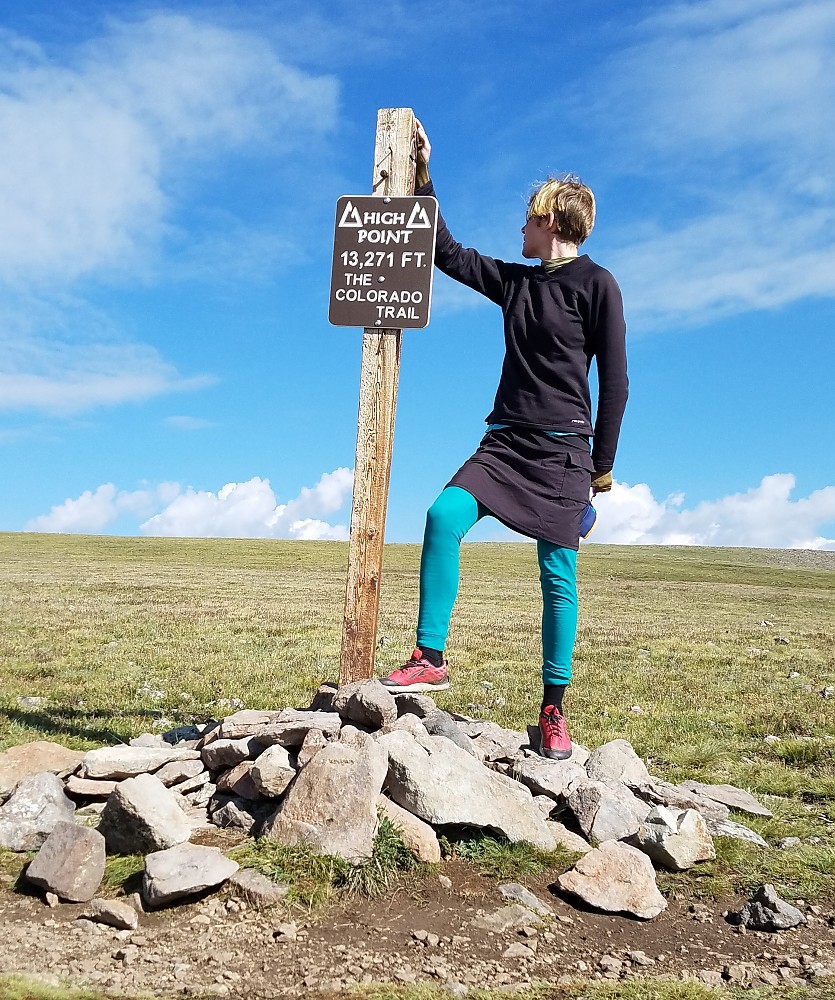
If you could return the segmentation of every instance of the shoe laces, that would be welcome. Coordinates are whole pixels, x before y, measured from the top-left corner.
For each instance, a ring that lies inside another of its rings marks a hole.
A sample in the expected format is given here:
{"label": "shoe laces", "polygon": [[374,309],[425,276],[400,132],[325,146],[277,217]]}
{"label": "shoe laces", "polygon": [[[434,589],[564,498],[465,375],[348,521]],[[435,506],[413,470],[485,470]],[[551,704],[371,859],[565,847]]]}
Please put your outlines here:
{"label": "shoe laces", "polygon": [[562,740],[567,734],[567,727],[565,718],[555,706],[546,706],[541,716],[541,723],[548,737],[555,737]]}

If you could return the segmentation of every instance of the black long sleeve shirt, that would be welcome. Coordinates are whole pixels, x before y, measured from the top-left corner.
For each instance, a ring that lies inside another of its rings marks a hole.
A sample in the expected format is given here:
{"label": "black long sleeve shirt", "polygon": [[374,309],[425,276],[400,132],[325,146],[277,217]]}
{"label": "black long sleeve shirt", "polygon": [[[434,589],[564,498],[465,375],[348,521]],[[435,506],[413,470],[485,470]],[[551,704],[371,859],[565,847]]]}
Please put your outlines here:
{"label": "black long sleeve shirt", "polygon": [[[463,247],[451,235],[439,211],[435,263],[442,272],[481,293],[502,308],[506,351],[493,408],[485,420],[489,423],[504,423],[593,437],[592,458],[596,472],[612,470],[628,389],[623,308],[620,290],[613,276],[584,254],[549,273],[543,267],[504,262]],[[592,426],[588,373],[593,357],[597,360],[598,400],[596,419]],[[416,190],[417,195],[435,195],[432,181]]]}

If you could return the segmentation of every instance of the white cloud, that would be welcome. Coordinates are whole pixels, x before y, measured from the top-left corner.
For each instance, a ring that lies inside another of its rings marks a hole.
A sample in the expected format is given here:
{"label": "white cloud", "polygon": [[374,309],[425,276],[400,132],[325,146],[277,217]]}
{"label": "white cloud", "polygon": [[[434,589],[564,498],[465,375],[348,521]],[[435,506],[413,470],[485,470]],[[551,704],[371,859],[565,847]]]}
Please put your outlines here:
{"label": "white cloud", "polygon": [[25,530],[43,532],[99,532],[125,514],[144,519],[138,527],[143,534],[154,536],[192,537],[260,537],[310,539],[348,539],[347,525],[329,523],[321,518],[339,511],[350,497],[354,477],[349,469],[340,468],[322,476],[314,487],[304,487],[296,498],[280,505],[269,481],[258,477],[243,483],[228,483],[216,493],[182,488],[177,483],[163,483],[155,487],[133,491],[120,491],[110,482],[53,507],[49,513],[32,519],[25,525]]}
{"label": "white cloud", "polygon": [[598,495],[594,502],[598,513],[598,523],[591,540],[600,543],[726,546],[825,549],[835,549],[835,538],[823,534],[823,529],[835,522],[835,486],[828,486],[794,501],[791,496],[796,482],[792,474],[774,474],[763,478],[760,485],[745,492],[699,503],[691,509],[684,509],[684,495],[676,494],[659,501],[655,499],[649,486],[615,483],[611,493]]}
{"label": "white cloud", "polygon": [[[671,321],[700,322],[744,311],[775,308],[810,296],[835,296],[835,185],[831,169],[835,148],[830,109],[835,103],[835,75],[830,70],[835,33],[835,5],[814,0],[700,0],[660,6],[634,30],[633,39],[612,61],[596,110],[597,125],[606,132],[611,160],[625,166],[637,189],[649,185],[635,200],[642,216],[620,223],[626,231],[621,251],[607,256],[624,287],[630,315],[642,327],[668,325]],[[774,281],[775,253],[780,256],[780,280]]]}
{"label": "white cloud", "polygon": [[[259,281],[270,271],[263,261],[288,255],[288,240],[213,207],[191,215],[206,172],[215,180],[230,153],[284,155],[331,129],[336,118],[338,86],[333,77],[301,72],[280,59],[266,39],[253,31],[232,30],[189,16],[159,13],[124,22],[110,21],[107,31],[72,49],[43,50],[29,40],[0,29],[0,129],[5,143],[0,163],[0,409],[34,409],[63,415],[208,385],[215,380],[178,371],[151,346],[132,342],[104,315],[72,293],[83,279],[86,296],[94,282],[147,283],[156,279],[207,281],[221,268],[226,279],[250,269]],[[154,330],[162,343],[169,331]]]}
{"label": "white cloud", "polygon": [[280,136],[280,150],[292,149],[302,136],[328,129],[334,120],[337,90],[333,78],[304,74],[281,62],[264,39],[253,33],[221,28],[180,15],[158,14],[130,23],[114,23],[108,33],[69,53],[61,63],[7,33],[0,40],[0,129],[4,136],[4,155],[0,161],[0,279],[14,284],[48,280],[69,281],[88,273],[138,266],[165,236],[177,207],[171,189],[187,164],[247,144],[265,145]]}
{"label": "white cloud", "polygon": [[67,499],[63,504],[53,506],[49,514],[39,516],[29,521],[24,528],[28,531],[64,533],[85,532],[94,533],[105,528],[124,512],[140,517],[149,515],[160,502],[171,495],[171,484],[162,484],[153,490],[119,491],[112,482],[100,485],[95,491],[85,491],[76,499]]}

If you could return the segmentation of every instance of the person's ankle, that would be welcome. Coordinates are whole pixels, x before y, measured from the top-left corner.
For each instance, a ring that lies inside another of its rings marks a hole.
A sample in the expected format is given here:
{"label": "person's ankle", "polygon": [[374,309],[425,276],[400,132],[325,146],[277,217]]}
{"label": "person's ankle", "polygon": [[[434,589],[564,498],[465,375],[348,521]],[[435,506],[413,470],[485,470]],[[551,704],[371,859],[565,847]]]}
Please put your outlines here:
{"label": "person's ankle", "polygon": [[424,659],[428,661],[434,666],[439,668],[443,666],[444,661],[443,656],[443,650],[439,650],[418,644],[418,646]]}

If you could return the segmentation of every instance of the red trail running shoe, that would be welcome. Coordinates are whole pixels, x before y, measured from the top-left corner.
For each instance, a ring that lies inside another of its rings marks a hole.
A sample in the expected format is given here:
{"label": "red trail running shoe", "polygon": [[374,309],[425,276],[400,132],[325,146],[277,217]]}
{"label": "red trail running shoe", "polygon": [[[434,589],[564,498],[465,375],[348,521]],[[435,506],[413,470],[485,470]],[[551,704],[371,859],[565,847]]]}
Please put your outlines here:
{"label": "red trail running shoe", "polygon": [[429,661],[425,659],[421,650],[417,647],[408,662],[380,680],[384,687],[391,692],[395,693],[412,692],[427,692],[448,689],[449,685],[447,666],[447,661],[444,661],[441,667],[436,667]]}
{"label": "red trail running shoe", "polygon": [[564,760],[570,758],[572,751],[572,743],[567,728],[565,717],[556,706],[546,705],[539,716],[540,746],[539,754],[543,757],[553,760]]}

